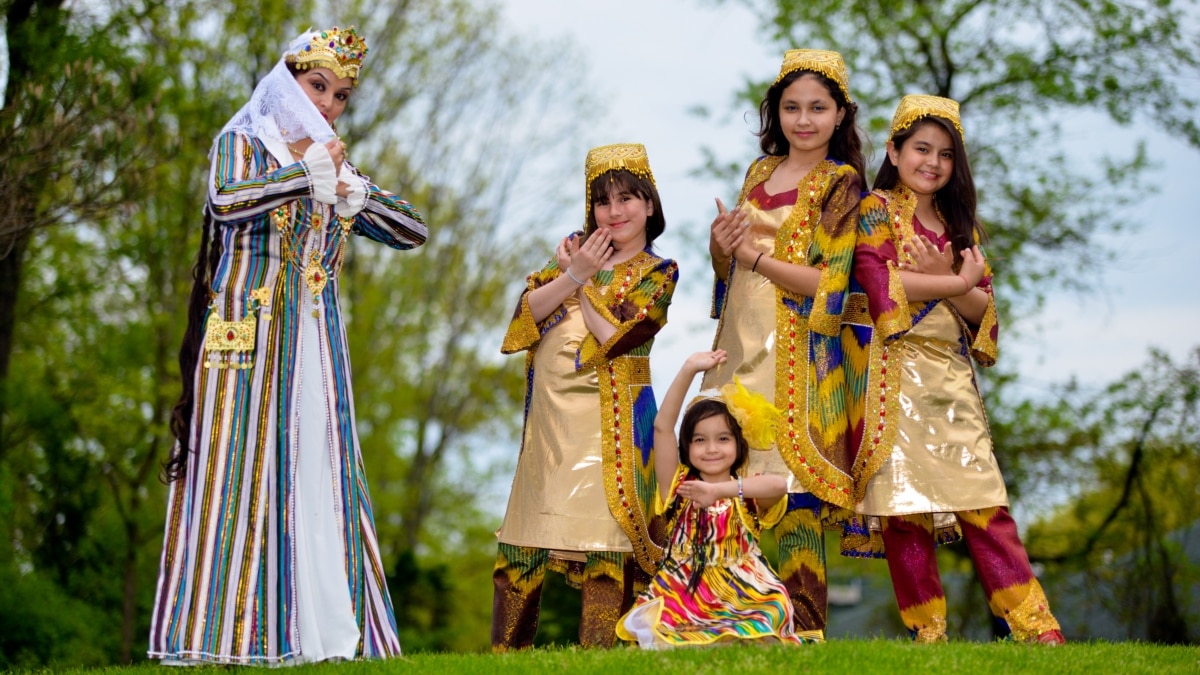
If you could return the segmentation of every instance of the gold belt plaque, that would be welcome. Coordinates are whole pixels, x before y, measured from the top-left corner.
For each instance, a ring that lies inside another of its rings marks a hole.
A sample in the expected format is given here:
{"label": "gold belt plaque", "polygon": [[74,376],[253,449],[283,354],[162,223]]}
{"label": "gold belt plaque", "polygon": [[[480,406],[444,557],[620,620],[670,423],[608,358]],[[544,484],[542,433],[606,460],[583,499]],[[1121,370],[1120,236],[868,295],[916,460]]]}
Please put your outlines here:
{"label": "gold belt plaque", "polygon": [[239,321],[225,321],[217,318],[215,314],[211,314],[207,322],[206,327],[205,347],[208,351],[217,352],[249,352],[254,350],[256,336],[257,318],[256,314],[249,314]]}

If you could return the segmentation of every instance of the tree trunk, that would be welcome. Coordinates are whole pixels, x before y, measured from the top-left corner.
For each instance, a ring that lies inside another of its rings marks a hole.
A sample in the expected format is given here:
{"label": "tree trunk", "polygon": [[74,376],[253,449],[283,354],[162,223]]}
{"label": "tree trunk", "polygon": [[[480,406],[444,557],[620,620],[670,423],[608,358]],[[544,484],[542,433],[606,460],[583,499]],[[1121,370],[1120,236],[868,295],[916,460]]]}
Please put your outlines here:
{"label": "tree trunk", "polygon": [[26,232],[18,235],[7,255],[0,257],[0,461],[2,461],[9,445],[5,437],[5,423],[7,416],[8,373],[14,341],[16,309],[19,294],[23,261],[29,242],[30,234]]}
{"label": "tree trunk", "polygon": [[140,529],[132,520],[132,515],[138,512],[136,506],[132,509],[131,521],[127,526],[127,532],[126,553],[124,563],[124,574],[121,633],[119,652],[119,663],[128,664],[132,662],[132,649],[136,619],[136,600],[138,588],[137,582],[138,552],[140,548]]}

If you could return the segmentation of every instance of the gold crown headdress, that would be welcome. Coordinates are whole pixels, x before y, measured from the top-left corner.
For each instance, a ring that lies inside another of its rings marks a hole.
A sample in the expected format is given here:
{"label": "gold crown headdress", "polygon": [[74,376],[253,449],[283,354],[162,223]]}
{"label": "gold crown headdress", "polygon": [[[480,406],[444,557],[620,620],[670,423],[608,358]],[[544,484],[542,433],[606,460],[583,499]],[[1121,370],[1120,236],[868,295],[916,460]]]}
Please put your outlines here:
{"label": "gold crown headdress", "polygon": [[920,119],[931,116],[938,117],[951,122],[965,141],[965,135],[962,129],[958,102],[951,99],[930,95],[906,95],[901,100],[894,115],[888,140],[892,140],[895,135],[907,129]]}
{"label": "gold crown headdress", "polygon": [[762,450],[770,449],[775,443],[777,428],[783,414],[765,397],[759,393],[750,391],[742,385],[739,379],[735,376],[734,380],[717,390],[710,390],[703,392],[692,400],[688,407],[701,400],[714,398],[722,400],[733,417],[741,427],[743,436],[751,448]]}
{"label": "gold crown headdress", "polygon": [[330,68],[338,78],[350,78],[356,87],[363,59],[369,50],[363,38],[358,35],[354,26],[344,29],[336,27],[313,33],[309,41],[295,53],[286,55],[286,61],[301,70],[319,67]]}
{"label": "gold crown headdress", "polygon": [[652,186],[656,186],[645,147],[641,144],[616,144],[601,146],[591,149],[587,154],[585,162],[585,223],[589,222],[592,211],[592,202],[591,185],[596,178],[610,171],[624,169],[637,176],[649,180]]}
{"label": "gold crown headdress", "polygon": [[849,78],[848,71],[842,58],[838,52],[812,49],[793,49],[785,52],[784,59],[779,74],[773,84],[776,84],[789,74],[799,70],[806,70],[819,73],[836,82],[848,104],[853,102],[849,89]]}

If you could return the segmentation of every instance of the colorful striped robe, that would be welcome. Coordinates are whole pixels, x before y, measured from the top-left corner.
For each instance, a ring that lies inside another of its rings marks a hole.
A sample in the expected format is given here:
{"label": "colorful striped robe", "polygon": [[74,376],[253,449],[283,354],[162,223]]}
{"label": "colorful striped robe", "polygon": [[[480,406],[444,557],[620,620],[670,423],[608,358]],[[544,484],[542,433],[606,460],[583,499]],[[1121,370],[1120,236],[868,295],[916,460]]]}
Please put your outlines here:
{"label": "colorful striped robe", "polygon": [[[150,640],[149,656],[168,660],[258,664],[307,659],[299,638],[302,621],[323,621],[321,600],[297,595],[297,558],[316,555],[339,548],[297,534],[297,506],[302,496],[309,508],[316,500],[299,491],[298,467],[306,458],[327,472],[321,489],[330,506],[321,523],[342,544],[344,577],[359,636],[354,656],[379,657],[400,654],[393,610],[386,587],[355,427],[346,336],[339,304],[337,277],[346,238],[330,206],[314,201],[310,167],[304,160],[284,167],[259,139],[229,132],[218,139],[214,148],[207,208],[223,251],[212,281],[209,315],[225,321],[250,321],[255,345],[247,352],[214,352],[203,346],[194,380],[195,399],[185,477],[172,483]],[[348,231],[402,250],[422,245],[427,233],[421,216],[406,202],[366,181],[366,206],[354,216]],[[316,251],[328,281],[316,297],[294,255],[307,260]],[[323,598],[326,584],[341,584],[337,577],[316,579]],[[315,610],[301,618],[296,608],[306,602]],[[277,220],[279,207],[290,208],[288,220]],[[301,424],[319,433],[297,433]]]}

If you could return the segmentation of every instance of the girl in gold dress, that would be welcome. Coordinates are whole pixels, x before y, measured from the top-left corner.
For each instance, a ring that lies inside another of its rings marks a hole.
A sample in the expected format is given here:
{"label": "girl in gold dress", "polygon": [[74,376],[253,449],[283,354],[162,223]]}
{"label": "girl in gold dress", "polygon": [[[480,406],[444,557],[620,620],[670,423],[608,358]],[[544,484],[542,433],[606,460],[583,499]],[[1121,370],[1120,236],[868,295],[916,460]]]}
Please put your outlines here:
{"label": "girl in gold dress", "polygon": [[520,455],[505,518],[498,533],[499,551],[494,573],[493,648],[499,651],[531,646],[537,629],[542,584],[547,568],[566,573],[568,582],[582,590],[581,645],[612,646],[617,618],[631,605],[634,569],[652,575],[663,552],[649,536],[648,520],[654,500],[653,423],[657,408],[651,387],[649,356],[655,336],[664,325],[678,274],[675,262],[656,255],[650,245],[665,228],[662,206],[643,145],[627,144],[599,147],[588,152],[585,169],[587,231],[564,239],[549,264],[529,277],[504,341],[503,353],[526,351],[526,415]]}
{"label": "girl in gold dress", "polygon": [[992,451],[991,437],[970,358],[986,368],[996,361],[998,329],[990,271],[978,247],[982,232],[975,214],[976,194],[965,150],[957,102],[934,96],[905,96],[895,114],[885,157],[870,195],[863,199],[853,274],[865,291],[874,328],[861,404],[863,454],[870,454],[882,464],[866,485],[857,512],[871,517],[871,539],[885,551],[902,619],[918,642],[945,640],[946,605],[934,553],[936,539],[954,538],[958,529],[965,538],[994,615],[1009,627],[1015,640],[1059,643],[1064,641],[1009,514],[1005,484]]}
{"label": "girl in gold dress", "polygon": [[841,327],[847,302],[863,167],[861,140],[855,124],[857,107],[850,97],[846,67],[836,52],[803,49],[787,51],[779,75],[760,105],[760,145],[765,154],[750,165],[737,207],[728,213],[718,199],[719,214],[711,227],[710,251],[716,276],[712,316],[720,320],[713,347],[728,352],[728,361],[705,374],[703,388],[718,388],[737,376],[748,389],[767,396],[784,414],[774,444],[765,452],[752,452],[746,476],[763,473],[785,477],[788,485],[787,513],[774,530],[779,546],[780,570],[793,604],[798,636],[822,641],[826,625],[827,593],[823,532],[832,511],[853,509],[856,462],[848,442],[847,396],[842,371]]}

